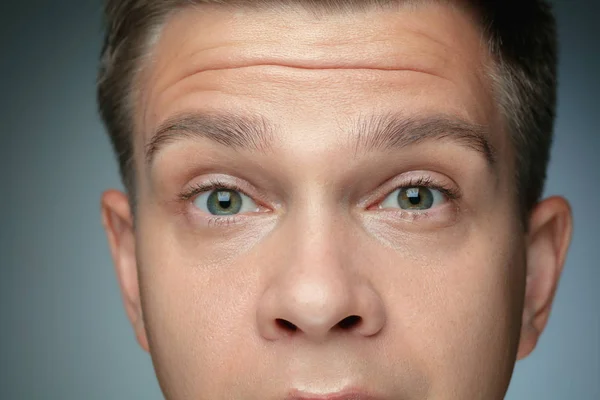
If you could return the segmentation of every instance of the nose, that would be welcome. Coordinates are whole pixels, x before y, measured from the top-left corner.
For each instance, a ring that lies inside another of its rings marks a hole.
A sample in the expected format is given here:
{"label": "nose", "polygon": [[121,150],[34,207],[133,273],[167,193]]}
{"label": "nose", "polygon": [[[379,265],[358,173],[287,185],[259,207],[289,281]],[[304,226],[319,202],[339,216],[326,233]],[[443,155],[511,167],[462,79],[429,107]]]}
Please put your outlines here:
{"label": "nose", "polygon": [[343,334],[351,334],[367,337],[374,336],[383,328],[386,318],[383,302],[375,289],[363,273],[369,265],[359,265],[357,260],[362,259],[352,252],[352,246],[345,239],[339,228],[336,234],[323,223],[319,226],[309,230],[299,226],[293,234],[283,235],[285,239],[281,240],[276,256],[268,257],[269,262],[275,262],[274,273],[270,276],[257,308],[257,323],[261,335],[268,340],[276,340],[287,337],[302,337],[312,341],[322,342],[333,336]]}

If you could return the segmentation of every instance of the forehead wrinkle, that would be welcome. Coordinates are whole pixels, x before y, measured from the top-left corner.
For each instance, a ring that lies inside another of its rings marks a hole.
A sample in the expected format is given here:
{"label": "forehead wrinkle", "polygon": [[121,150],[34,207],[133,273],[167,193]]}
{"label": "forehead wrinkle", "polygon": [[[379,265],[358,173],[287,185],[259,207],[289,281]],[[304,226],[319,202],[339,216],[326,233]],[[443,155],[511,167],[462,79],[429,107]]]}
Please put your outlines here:
{"label": "forehead wrinkle", "polygon": [[359,117],[356,121],[351,135],[349,139],[354,148],[355,157],[362,153],[399,149],[428,140],[449,140],[469,149],[478,152],[483,156],[490,166],[495,166],[497,158],[497,152],[488,139],[490,137],[488,130],[485,126],[464,121],[455,117],[439,115],[404,117],[395,113],[388,113],[384,114],[373,114]]}
{"label": "forehead wrinkle", "polygon": [[[369,67],[391,69],[406,66],[421,70],[445,70],[443,66],[455,58],[456,49],[452,40],[435,36],[410,20],[387,17],[379,17],[390,29],[384,30],[372,28],[366,38],[364,29],[358,32],[350,27],[341,34],[337,33],[324,21],[305,20],[288,22],[290,12],[284,12],[279,19],[268,13],[271,20],[282,21],[275,25],[270,24],[266,27],[259,23],[266,17],[263,12],[256,14],[258,21],[247,21],[249,15],[243,15],[239,18],[230,15],[233,10],[213,8],[212,12],[226,19],[228,24],[215,25],[213,20],[205,20],[205,15],[188,9],[181,10],[170,18],[162,43],[169,37],[179,45],[160,46],[170,54],[168,60],[182,57],[188,60],[174,81],[201,71],[257,64],[285,64],[302,67]],[[439,51],[421,53],[419,59],[426,57],[427,63],[407,60],[406,50],[398,55],[398,35],[393,33],[399,29],[406,35],[413,36],[412,40],[405,41],[402,46],[412,48],[421,38],[436,46]],[[219,32],[206,39],[189,26],[199,26]],[[335,23],[348,24],[354,20],[348,16]],[[197,49],[182,52],[182,39],[185,44]],[[357,54],[357,47],[364,47],[364,54]],[[339,48],[339,53],[332,52],[332,48]],[[366,22],[364,15],[359,21]],[[271,35],[277,31],[277,36]]]}

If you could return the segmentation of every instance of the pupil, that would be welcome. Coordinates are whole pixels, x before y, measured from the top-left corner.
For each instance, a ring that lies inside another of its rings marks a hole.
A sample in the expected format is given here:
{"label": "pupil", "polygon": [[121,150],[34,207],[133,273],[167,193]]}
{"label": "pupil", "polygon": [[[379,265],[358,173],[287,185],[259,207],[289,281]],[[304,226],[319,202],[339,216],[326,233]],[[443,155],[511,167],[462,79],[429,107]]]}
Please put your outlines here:
{"label": "pupil", "polygon": [[420,190],[419,188],[411,188],[407,190],[407,196],[408,200],[411,205],[418,205],[422,202]]}
{"label": "pupil", "polygon": [[219,207],[226,210],[226,209],[230,208],[232,203],[231,200],[231,193],[228,191],[222,191],[217,193],[217,198],[219,203]]}
{"label": "pupil", "polygon": [[418,205],[421,201],[421,196],[419,195],[415,195],[417,196],[413,196],[409,197],[409,200],[412,205]]}

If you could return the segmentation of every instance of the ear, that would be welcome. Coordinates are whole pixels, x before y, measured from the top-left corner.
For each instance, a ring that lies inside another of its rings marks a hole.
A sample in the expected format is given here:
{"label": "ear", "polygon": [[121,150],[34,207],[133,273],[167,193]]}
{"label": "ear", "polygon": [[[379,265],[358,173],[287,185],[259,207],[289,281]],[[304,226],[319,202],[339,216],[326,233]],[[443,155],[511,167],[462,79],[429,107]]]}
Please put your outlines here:
{"label": "ear", "polygon": [[522,359],[529,355],[535,347],[538,340],[548,320],[552,303],[563,267],[571,238],[572,230],[572,215],[568,202],[562,197],[553,197],[540,202],[534,209],[530,218],[526,252],[527,268],[525,297],[521,333],[517,358]]}
{"label": "ear", "polygon": [[145,330],[140,297],[135,247],[135,236],[133,218],[127,196],[123,193],[115,190],[111,190],[104,193],[101,201],[102,221],[108,240],[126,312],[135,332],[139,344],[145,351],[149,351],[148,339]]}

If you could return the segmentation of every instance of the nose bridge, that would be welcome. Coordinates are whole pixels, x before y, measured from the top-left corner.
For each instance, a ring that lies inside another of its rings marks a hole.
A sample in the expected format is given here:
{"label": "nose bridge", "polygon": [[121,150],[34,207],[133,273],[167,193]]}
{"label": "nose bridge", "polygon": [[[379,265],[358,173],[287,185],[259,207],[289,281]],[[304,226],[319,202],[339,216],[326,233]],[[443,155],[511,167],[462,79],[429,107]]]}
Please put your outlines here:
{"label": "nose bridge", "polygon": [[297,244],[292,251],[285,273],[282,277],[282,286],[289,294],[289,311],[295,314],[296,319],[312,326],[313,329],[328,329],[344,318],[345,313],[350,312],[352,299],[353,284],[351,273],[351,266],[346,263],[342,253],[339,248],[339,241],[343,242],[344,230],[340,223],[336,223],[336,216],[329,215],[319,218],[314,216],[306,218],[303,224],[299,224],[296,234]]}
{"label": "nose bridge", "polygon": [[[280,239],[278,265],[273,267],[277,271],[270,281],[257,310],[259,323],[263,336],[273,339],[292,333],[304,336],[312,340],[322,340],[335,329],[360,330],[366,328],[370,332],[378,331],[382,317],[375,294],[367,290],[357,274],[352,262],[351,245],[347,241],[351,224],[341,211],[324,205],[322,207],[306,202],[303,207],[287,216]],[[379,315],[372,322],[370,314],[374,313]],[[365,319],[369,319],[370,323],[365,325]]]}
{"label": "nose bridge", "polygon": [[294,241],[294,245],[288,248],[290,258],[287,270],[292,273],[319,274],[336,273],[342,266],[340,244],[349,227],[348,222],[336,202],[319,193],[325,192],[325,188],[320,189],[311,189],[306,191],[306,195],[295,204],[286,223],[286,228]]}

